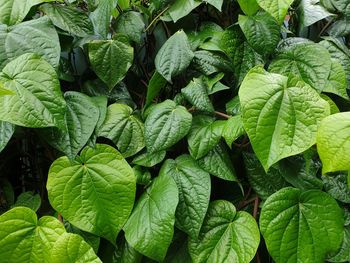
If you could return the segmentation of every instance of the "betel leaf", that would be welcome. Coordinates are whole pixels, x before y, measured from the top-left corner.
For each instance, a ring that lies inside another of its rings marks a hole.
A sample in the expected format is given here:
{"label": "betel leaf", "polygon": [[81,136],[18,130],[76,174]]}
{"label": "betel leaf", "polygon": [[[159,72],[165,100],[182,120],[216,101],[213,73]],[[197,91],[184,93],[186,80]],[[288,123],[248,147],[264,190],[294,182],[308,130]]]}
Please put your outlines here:
{"label": "betel leaf", "polygon": [[17,198],[16,203],[11,207],[17,207],[21,206],[23,207],[27,207],[33,210],[33,211],[37,211],[40,208],[41,204],[41,199],[39,194],[35,194],[32,192],[22,192]]}
{"label": "betel leaf", "polygon": [[342,211],[335,200],[327,194],[318,190],[313,190],[303,191],[299,189],[287,187],[272,195],[266,200],[263,206],[260,217],[260,229],[266,243],[268,251],[276,262],[317,262],[321,263],[325,261],[325,256],[329,253],[337,251],[341,244],[343,237],[343,225],[344,221]]}
{"label": "betel leaf", "polygon": [[58,34],[47,17],[43,17],[41,18],[24,22],[18,25],[8,27],[5,25],[0,25],[0,53],[2,54],[0,57],[0,70],[4,68],[6,64],[10,62],[19,56],[26,53],[34,53],[41,56],[55,68],[57,68],[59,64],[60,54],[61,50],[59,42]]}
{"label": "betel leaf", "polygon": [[179,200],[177,187],[175,182],[169,175],[163,175],[155,178],[149,188],[142,195],[137,202],[132,213],[124,227],[125,237],[130,245],[139,252],[148,257],[158,261],[162,261],[166,255],[167,250],[172,240],[174,231],[175,215],[176,208]]}
{"label": "betel leaf", "polygon": [[217,52],[204,50],[199,50],[194,52],[194,56],[193,63],[194,67],[203,74],[209,76],[207,75],[211,75],[215,73],[224,72],[231,72],[232,68],[227,56],[221,52]]}
{"label": "betel leaf", "polygon": [[[32,7],[41,3],[50,2],[56,1],[54,0],[6,0],[0,2],[0,23],[2,24],[13,25],[21,22],[26,16],[29,12]],[[60,0],[56,2],[62,2],[62,0]]]}
{"label": "betel leaf", "polygon": [[56,218],[49,216],[44,216],[38,220],[34,211],[29,208],[23,207],[17,207],[8,211],[0,216],[0,223],[1,227],[0,234],[0,253],[3,259],[10,263],[19,263],[24,262],[37,263],[45,261],[49,256],[52,248],[53,248],[56,241],[59,237],[65,233],[64,226]]}
{"label": "betel leaf", "polygon": [[340,174],[332,175],[324,175],[322,176],[322,180],[324,184],[324,188],[326,192],[332,196],[334,198],[344,203],[350,203],[350,188],[348,187],[347,180],[347,174],[345,173],[338,173]]}
{"label": "betel leaf", "polygon": [[257,2],[257,0],[238,0],[238,2],[242,10],[246,15],[251,16],[255,14],[260,8]]}
{"label": "betel leaf", "polygon": [[208,95],[208,89],[206,83],[201,79],[203,78],[194,78],[186,87],[181,89],[181,92],[188,101],[199,110],[202,111],[209,112],[213,112],[214,108]]}
{"label": "betel leaf", "polygon": [[239,91],[243,124],[255,152],[266,171],[275,163],[284,158],[303,152],[312,146],[316,141],[316,135],[318,126],[321,120],[329,114],[329,104],[319,96],[319,94],[307,84],[295,78],[290,78],[277,74],[267,72],[261,67],[255,67],[248,73],[243,82]]}
{"label": "betel leaf", "polygon": [[199,234],[209,204],[211,189],[211,182],[209,173],[200,168],[194,159],[188,155],[181,155],[174,160],[170,159],[165,161],[160,171],[160,175],[165,176],[171,176],[176,182],[179,192],[179,203],[176,210],[176,218],[175,225],[183,231],[193,238],[197,238]]}
{"label": "betel leaf", "polygon": [[151,153],[167,149],[172,146],[176,143],[181,139],[186,136],[189,131],[191,127],[192,121],[192,115],[182,106],[176,105],[175,101],[167,100],[154,106],[150,111],[145,122],[145,140],[148,152]]}
{"label": "betel leaf", "polygon": [[189,151],[192,157],[196,159],[202,158],[210,152],[219,142],[221,138],[223,129],[226,122],[220,120],[216,121],[211,117],[203,115],[199,115],[194,117],[192,127],[187,137],[189,146]]}
{"label": "betel leaf", "polygon": [[189,238],[189,252],[194,263],[219,263],[234,262],[243,263],[250,262],[253,258],[260,242],[260,233],[256,221],[249,213],[242,211],[237,212],[233,204],[227,201],[222,200],[218,200],[211,203],[206,216],[198,239]]}
{"label": "betel leaf", "polygon": [[172,20],[175,22],[189,14],[191,11],[198,7],[202,3],[201,0],[176,0],[170,7],[168,11],[167,12],[171,20]]}
{"label": "betel leaf", "polygon": [[130,12],[125,12],[120,15],[117,20],[114,26],[114,28],[117,33],[121,33],[127,36],[130,40],[135,42],[136,43],[141,43],[143,30],[144,30],[145,24],[143,20],[142,14],[134,11],[128,11]]}
{"label": "betel leaf", "polygon": [[0,121],[0,151],[2,151],[6,146],[10,140],[15,130],[15,125],[11,124],[12,123]]}
{"label": "betel leaf", "polygon": [[332,60],[331,68],[327,81],[326,85],[323,90],[323,92],[326,92],[335,94],[345,99],[349,99],[349,97],[347,94],[346,89],[347,83],[345,71],[341,64],[336,60]]}
{"label": "betel leaf", "polygon": [[161,151],[152,153],[145,152],[137,156],[133,159],[132,163],[135,164],[146,167],[152,167],[161,162],[162,162],[166,155],[166,151]]}
{"label": "betel leaf", "polygon": [[109,30],[110,23],[113,10],[116,6],[118,2],[118,0],[99,0],[97,8],[92,12],[90,14],[90,18],[93,24],[95,34],[100,36],[103,38],[107,38],[107,37]]}
{"label": "betel leaf", "polygon": [[280,39],[280,27],[276,20],[267,12],[260,12],[253,16],[247,16],[239,15],[238,22],[250,46],[254,48],[256,52],[257,52],[263,55],[268,55],[273,52],[277,45]]}
{"label": "betel leaf", "polygon": [[110,146],[101,144],[96,144],[96,148],[85,147],[79,156],[73,162],[66,157],[61,157],[52,163],[50,168],[47,183],[47,187],[50,204],[65,218],[74,225],[85,231],[104,237],[114,243],[117,235],[129,216],[133,206],[136,188],[136,180],[132,169],[117,150]]}
{"label": "betel leaf", "polygon": [[283,22],[290,6],[294,1],[295,0],[257,0],[257,2],[262,8],[273,16],[279,23],[280,25]]}
{"label": "betel leaf", "polygon": [[172,263],[192,263],[192,261],[188,251],[187,240],[187,235],[179,231],[178,231],[174,233],[174,237],[171,245],[168,250],[168,251],[167,255],[163,262]]}
{"label": "betel leaf", "polygon": [[98,108],[95,104],[92,98],[82,93],[71,91],[64,94],[67,107],[65,117],[65,124],[66,130],[60,130],[56,128],[50,128],[42,130],[41,132],[44,138],[49,144],[63,153],[73,160],[75,157],[88,141],[94,131],[98,121],[100,112]]}
{"label": "betel leaf", "polygon": [[231,161],[229,153],[226,148],[224,144],[218,144],[205,156],[197,160],[200,167],[212,175],[225,180],[232,181],[238,181],[235,170]]}
{"label": "betel leaf", "polygon": [[59,5],[53,4],[45,4],[40,7],[43,12],[48,16],[55,26],[61,29],[79,37],[83,37],[94,34],[92,22],[91,21],[87,14],[78,9],[68,6]]}
{"label": "betel leaf", "polygon": [[124,157],[128,157],[133,155],[140,151],[145,146],[144,133],[144,125],[137,116],[133,114],[133,110],[128,106],[123,104],[115,104],[108,106],[107,114],[103,124],[100,128],[98,132],[98,136],[104,137],[109,139],[113,141],[116,145],[118,149]]}
{"label": "betel leaf", "polygon": [[325,173],[338,171],[343,170],[350,170],[350,143],[349,139],[350,123],[350,112],[343,112],[329,116],[322,121],[318,130],[317,137],[317,149],[321,160],[323,165],[322,170],[323,174]]}
{"label": "betel leaf", "polygon": [[139,185],[144,185],[148,186],[151,182],[152,178],[151,174],[149,170],[141,166],[137,165],[133,167],[133,169],[136,179],[136,183]]}
{"label": "betel leaf", "polygon": [[106,83],[110,90],[119,82],[124,78],[127,72],[131,66],[133,61],[133,48],[129,45],[121,41],[117,40],[96,40],[88,43],[89,54],[89,58],[93,69],[99,78]]}
{"label": "betel leaf", "polygon": [[347,226],[344,230],[344,236],[342,244],[339,250],[335,253],[330,254],[327,259],[327,262],[336,262],[334,263],[343,262],[348,262],[350,259],[350,228],[348,227]]}
{"label": "betel leaf", "polygon": [[163,78],[161,74],[156,71],[155,71],[152,76],[152,77],[149,82],[147,92],[145,106],[145,108],[151,104],[153,99],[157,96],[162,89],[166,86],[167,82],[167,80]]}
{"label": "betel leaf", "polygon": [[104,96],[97,96],[91,98],[93,102],[97,108],[99,112],[99,115],[98,120],[93,133],[89,140],[87,144],[91,146],[94,146],[96,142],[98,135],[98,131],[102,125],[106,117],[107,113],[107,108],[108,98]]}
{"label": "betel leaf", "polygon": [[113,257],[113,263],[141,263],[142,261],[143,255],[138,252],[132,247],[130,245],[125,239],[124,235],[122,238],[118,238],[117,243],[117,249],[114,254]]}
{"label": "betel leaf", "polygon": [[233,142],[241,136],[245,134],[245,131],[243,125],[242,117],[241,115],[237,115],[228,119],[223,129],[222,136],[225,140],[227,144],[231,149]]}
{"label": "betel leaf", "polygon": [[329,52],[321,45],[313,43],[301,43],[299,44],[292,45],[288,48],[283,49],[272,62],[269,67],[269,71],[288,76],[297,76],[316,90],[322,91],[326,85],[328,77],[330,73],[332,64],[331,58]]}
{"label": "betel leaf", "polygon": [[306,27],[307,27],[321,20],[330,16],[334,16],[335,15],[329,12],[321,5],[320,5],[319,1],[307,0],[301,0],[301,1],[297,9],[297,11],[299,14],[300,18],[301,26]]}
{"label": "betel leaf", "polygon": [[43,59],[36,55],[28,53],[20,56],[7,64],[0,74],[0,81],[9,89],[15,93],[15,95],[9,96],[0,96],[0,104],[2,105],[0,109],[0,119],[21,126],[37,128],[55,126],[62,129],[65,129],[64,118],[66,104],[61,93],[60,84],[55,71],[50,64]]}
{"label": "betel leaf", "polygon": [[161,48],[157,54],[155,60],[155,65],[157,70],[168,82],[172,83],[172,78],[181,73],[189,66],[194,56],[194,54],[191,49],[187,36],[183,30],[177,32],[168,39]]}
{"label": "betel leaf", "polygon": [[201,0],[204,2],[211,5],[217,9],[218,11],[222,11],[223,0]]}
{"label": "betel leaf", "polygon": [[87,263],[85,262],[94,263],[102,263],[102,261],[98,258],[94,252],[93,248],[87,243],[86,243],[82,237],[76,234],[68,233],[63,233],[57,240],[54,244],[53,248],[51,249],[51,253],[48,262],[53,263],[59,263],[63,262],[70,263]]}

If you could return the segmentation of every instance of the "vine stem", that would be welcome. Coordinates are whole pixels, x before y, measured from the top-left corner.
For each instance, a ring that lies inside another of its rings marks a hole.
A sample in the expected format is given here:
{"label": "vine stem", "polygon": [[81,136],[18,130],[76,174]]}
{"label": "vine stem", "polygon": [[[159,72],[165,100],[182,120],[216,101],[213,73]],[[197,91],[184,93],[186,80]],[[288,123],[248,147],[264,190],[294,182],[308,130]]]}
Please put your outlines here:
{"label": "vine stem", "polygon": [[64,224],[62,215],[60,214],[62,213],[58,213],[57,217],[59,221],[63,224]]}
{"label": "vine stem", "polygon": [[260,201],[258,196],[257,195],[254,201],[254,205],[253,216],[256,220],[257,219],[257,215],[259,206],[259,201]]}
{"label": "vine stem", "polygon": [[147,32],[152,26],[155,22],[157,22],[160,17],[168,10],[170,6],[167,7],[158,14],[151,22],[144,31],[145,32]]}
{"label": "vine stem", "polygon": [[219,116],[223,117],[227,119],[231,118],[232,116],[226,114],[221,112],[215,111],[215,114]]}

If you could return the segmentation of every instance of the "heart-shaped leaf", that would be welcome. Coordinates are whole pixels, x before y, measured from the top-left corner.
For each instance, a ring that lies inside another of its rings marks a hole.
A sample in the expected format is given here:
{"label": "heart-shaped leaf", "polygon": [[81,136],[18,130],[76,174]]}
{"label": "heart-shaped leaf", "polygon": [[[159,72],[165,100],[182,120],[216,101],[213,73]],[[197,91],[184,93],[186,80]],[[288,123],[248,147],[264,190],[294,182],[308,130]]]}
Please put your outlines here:
{"label": "heart-shaped leaf", "polygon": [[10,140],[15,130],[15,125],[11,124],[12,123],[0,121],[0,151],[1,151],[5,148],[7,144]]}
{"label": "heart-shaped leaf", "polygon": [[257,2],[262,8],[273,16],[279,23],[280,25],[283,22],[288,11],[289,6],[295,1],[293,0],[257,0]]}

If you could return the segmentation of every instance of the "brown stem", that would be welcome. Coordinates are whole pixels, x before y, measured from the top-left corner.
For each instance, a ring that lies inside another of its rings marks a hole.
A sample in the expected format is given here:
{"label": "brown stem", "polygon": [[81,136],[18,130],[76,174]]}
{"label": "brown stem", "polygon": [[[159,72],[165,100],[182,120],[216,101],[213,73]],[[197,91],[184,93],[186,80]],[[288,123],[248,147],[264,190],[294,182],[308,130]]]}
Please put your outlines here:
{"label": "brown stem", "polygon": [[231,118],[232,116],[226,114],[221,112],[215,111],[215,114],[219,116],[223,117],[227,119]]}
{"label": "brown stem", "polygon": [[62,215],[59,213],[58,213],[57,217],[59,221],[63,224],[64,224]]}
{"label": "brown stem", "polygon": [[256,196],[254,204],[253,216],[256,220],[257,218],[258,211],[259,205],[259,203],[260,201],[258,196]]}
{"label": "brown stem", "polygon": [[145,32],[147,32],[152,26],[155,22],[157,22],[158,19],[168,10],[170,6],[167,7],[163,10],[155,17],[144,31]]}

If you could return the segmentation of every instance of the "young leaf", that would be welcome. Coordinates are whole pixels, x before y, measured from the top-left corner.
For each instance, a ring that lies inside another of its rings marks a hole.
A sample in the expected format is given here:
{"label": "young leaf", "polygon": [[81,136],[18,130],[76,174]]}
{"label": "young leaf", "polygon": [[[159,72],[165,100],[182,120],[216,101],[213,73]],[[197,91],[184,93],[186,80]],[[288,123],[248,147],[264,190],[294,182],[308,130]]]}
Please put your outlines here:
{"label": "young leaf", "polygon": [[236,115],[227,120],[227,121],[223,129],[222,136],[225,140],[227,144],[230,148],[232,147],[232,143],[241,136],[245,134],[245,131],[243,126],[242,117],[241,115]]}
{"label": "young leaf", "polygon": [[89,54],[89,58],[93,69],[99,78],[105,82],[108,86],[110,90],[119,82],[124,78],[127,72],[131,66],[133,61],[133,48],[127,44],[118,40],[96,40],[88,43]]}
{"label": "young leaf", "polygon": [[172,146],[180,140],[187,135],[191,127],[192,121],[192,116],[183,106],[179,106],[174,102],[170,100],[167,100],[154,106],[151,110],[145,122],[145,140],[148,152],[153,153],[158,151],[165,150]]}
{"label": "young leaf", "polygon": [[155,61],[155,65],[157,70],[168,82],[172,83],[172,77],[173,77],[183,72],[190,64],[194,56],[194,54],[191,49],[189,43],[187,36],[183,31],[178,31],[167,40],[161,48],[157,54]]}
{"label": "young leaf", "polygon": [[45,4],[40,7],[43,12],[48,16],[55,26],[71,34],[75,35],[79,37],[83,37],[94,34],[93,30],[93,26],[91,21],[87,14],[75,8],[68,6],[59,5],[51,4]]}
{"label": "young leaf", "polygon": [[38,220],[34,211],[29,208],[23,207],[17,207],[8,211],[0,216],[0,223],[1,227],[0,236],[0,253],[2,258],[9,262],[17,263],[26,262],[32,262],[37,263],[45,261],[49,257],[51,250],[54,246],[57,239],[65,233],[65,227],[56,218],[49,216],[44,216]]}
{"label": "young leaf", "polygon": [[162,261],[166,255],[167,250],[171,242],[174,233],[175,211],[179,200],[177,187],[175,182],[170,176],[165,175],[156,177],[151,185],[138,200],[132,213],[124,227],[125,237],[128,243],[139,252],[148,257],[158,261]]}
{"label": "young leaf", "polygon": [[238,2],[242,10],[246,15],[251,16],[255,14],[260,8],[257,2],[257,0],[238,0]]}
{"label": "young leaf", "polygon": [[289,79],[284,76],[267,72],[261,67],[255,67],[248,73],[243,82],[239,91],[242,114],[243,124],[255,152],[266,171],[275,163],[284,158],[303,152],[312,146],[316,141],[316,135],[318,126],[322,119],[329,114],[329,104],[320,97],[317,92],[305,83],[296,79]]}
{"label": "young leaf", "polygon": [[59,64],[61,48],[60,47],[58,35],[55,29],[47,17],[43,17],[38,19],[27,21],[15,26],[8,27],[5,25],[0,25],[0,71],[4,68],[7,63],[11,62],[17,57],[26,53],[34,53],[40,56],[52,65],[52,67],[57,68]]}
{"label": "young leaf", "polygon": [[176,210],[176,218],[175,225],[194,239],[198,237],[204,218],[208,208],[210,198],[211,186],[210,175],[199,167],[195,160],[190,155],[181,155],[174,160],[170,159],[166,160],[160,171],[160,175],[165,176],[171,176],[175,181],[179,190],[179,203]]}
{"label": "young leaf", "polygon": [[253,258],[260,242],[260,233],[256,221],[249,213],[242,211],[237,212],[235,207],[230,202],[222,200],[218,200],[211,203],[205,219],[198,239],[189,238],[189,248],[190,254],[194,263],[225,263],[229,258],[229,262],[234,262],[243,263],[250,262]]}
{"label": "young leaf", "polygon": [[32,192],[25,192],[21,194],[20,194],[17,199],[15,204],[11,207],[27,207],[33,210],[33,211],[37,211],[40,208],[41,204],[41,199],[39,194],[35,194]]}
{"label": "young leaf", "polygon": [[5,148],[7,144],[10,140],[15,130],[15,125],[11,124],[12,123],[0,121],[0,152]]}
{"label": "young leaf", "polygon": [[98,132],[98,136],[104,137],[109,139],[113,141],[116,145],[125,158],[133,155],[140,151],[145,146],[144,135],[144,125],[137,116],[133,114],[133,110],[129,106],[122,104],[113,104],[108,107],[106,118],[104,122],[100,128]]}
{"label": "young leaf", "polygon": [[60,84],[55,71],[50,64],[43,59],[36,55],[28,53],[20,56],[7,64],[0,74],[0,81],[9,89],[15,93],[15,95],[9,96],[0,96],[0,119],[21,126],[36,128],[50,127],[55,126],[61,129],[65,129],[64,117],[66,105],[61,93]]}
{"label": "young leaf", "polygon": [[318,130],[317,137],[317,149],[321,160],[323,165],[322,170],[322,174],[343,170],[350,170],[350,142],[348,138],[350,129],[350,112],[343,112],[329,116],[322,121]]}
{"label": "young leaf", "polygon": [[48,176],[47,187],[50,203],[56,211],[73,224],[83,230],[103,237],[114,243],[117,235],[128,218],[131,212],[134,202],[136,187],[136,180],[132,169],[118,151],[108,145],[96,144],[96,148],[85,147],[79,156],[74,161],[70,161],[67,157],[62,157],[58,159],[51,165]]}
{"label": "young leaf", "polygon": [[262,209],[260,217],[260,229],[266,243],[268,251],[276,262],[303,262],[307,259],[313,262],[323,263],[327,254],[331,252],[336,252],[340,246],[343,238],[343,225],[344,221],[342,211],[339,207],[336,201],[327,194],[318,190],[302,191],[299,189],[287,187],[272,195],[266,200]]}
{"label": "young leaf", "polygon": [[273,16],[279,23],[280,24],[282,24],[288,11],[288,9],[290,6],[294,1],[295,0],[257,0],[257,2],[262,8]]}

